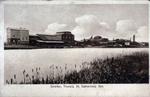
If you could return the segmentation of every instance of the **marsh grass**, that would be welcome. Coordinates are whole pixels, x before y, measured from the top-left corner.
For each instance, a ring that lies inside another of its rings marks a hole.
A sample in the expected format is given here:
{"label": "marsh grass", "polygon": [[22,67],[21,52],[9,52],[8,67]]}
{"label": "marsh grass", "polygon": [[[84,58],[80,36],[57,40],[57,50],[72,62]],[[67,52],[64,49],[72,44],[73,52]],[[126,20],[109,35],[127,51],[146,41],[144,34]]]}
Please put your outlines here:
{"label": "marsh grass", "polygon": [[[65,64],[65,70],[68,70],[66,74],[62,74],[63,69],[60,67],[56,66],[56,67],[53,65],[49,68],[51,72],[51,74],[47,74],[46,77],[41,77],[39,76],[41,72],[40,69],[40,67],[33,69],[32,68],[32,73],[30,76],[24,69],[22,73],[23,77],[23,81],[19,82],[17,82],[16,76],[18,75],[14,74],[14,77],[10,78],[10,80],[6,80],[6,83],[9,84],[89,84],[108,83],[148,83],[149,81],[149,56],[147,52],[137,52],[132,54],[126,55],[120,55],[116,57],[113,57],[104,59],[100,59],[98,58],[88,63],[88,62],[83,63],[80,67],[82,67],[83,68],[79,71],[76,69],[77,65],[75,65],[75,70],[73,71],[69,71]],[[59,71],[55,77],[54,73],[55,71]]]}

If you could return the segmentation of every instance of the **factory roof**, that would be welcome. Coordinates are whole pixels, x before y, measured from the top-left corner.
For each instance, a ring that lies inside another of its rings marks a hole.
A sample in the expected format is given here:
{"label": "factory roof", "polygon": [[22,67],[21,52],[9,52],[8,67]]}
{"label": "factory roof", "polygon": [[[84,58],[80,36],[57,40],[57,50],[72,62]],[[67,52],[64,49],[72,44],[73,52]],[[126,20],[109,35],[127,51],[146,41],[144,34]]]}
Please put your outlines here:
{"label": "factory roof", "polygon": [[15,28],[9,27],[6,29],[17,30],[28,30],[28,29],[20,27],[21,28]]}
{"label": "factory roof", "polygon": [[69,31],[62,31],[60,32],[56,32],[56,35],[65,34],[71,34],[71,32]]}
{"label": "factory roof", "polygon": [[49,41],[37,40],[37,42],[44,43],[60,43],[61,44],[65,42],[61,41]]}
{"label": "factory roof", "polygon": [[52,41],[50,40],[55,41],[59,41],[62,40],[58,37],[61,35],[51,35],[41,34],[37,34],[40,39],[46,41]]}

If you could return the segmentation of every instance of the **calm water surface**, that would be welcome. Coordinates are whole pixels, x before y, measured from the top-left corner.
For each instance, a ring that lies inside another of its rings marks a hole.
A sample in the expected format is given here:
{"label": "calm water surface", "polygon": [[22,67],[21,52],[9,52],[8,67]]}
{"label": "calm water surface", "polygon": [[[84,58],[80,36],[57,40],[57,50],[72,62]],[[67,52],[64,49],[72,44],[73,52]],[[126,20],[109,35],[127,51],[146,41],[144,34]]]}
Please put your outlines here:
{"label": "calm water surface", "polygon": [[[148,52],[148,48],[74,48],[72,49],[42,49],[24,50],[5,50],[5,80],[8,79],[10,79],[15,73],[17,76],[17,78],[20,82],[23,78],[22,70],[23,72],[24,68],[30,75],[32,70],[38,67],[39,68],[40,66],[41,75],[44,76],[52,72],[53,71],[51,67],[50,69],[50,66],[58,67],[56,71],[54,68],[55,73],[59,72],[62,74],[66,72],[66,71],[70,72],[69,71],[76,69],[79,70],[82,68],[81,64],[87,62],[89,62],[96,58],[103,58],[115,56],[122,55],[130,54],[134,52],[139,52],[144,51]],[[65,67],[67,67],[67,70],[65,70]],[[75,64],[76,64],[76,68],[75,68]],[[62,68],[62,72],[61,70]]]}

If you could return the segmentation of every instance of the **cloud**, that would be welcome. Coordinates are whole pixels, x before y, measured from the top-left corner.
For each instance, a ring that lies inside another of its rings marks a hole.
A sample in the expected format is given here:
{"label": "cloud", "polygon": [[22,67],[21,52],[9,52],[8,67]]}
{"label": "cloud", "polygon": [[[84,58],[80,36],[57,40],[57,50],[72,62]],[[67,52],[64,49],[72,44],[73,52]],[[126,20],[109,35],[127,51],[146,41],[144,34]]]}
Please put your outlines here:
{"label": "cloud", "polygon": [[86,26],[91,26],[91,23],[95,25],[99,24],[98,20],[97,22],[98,18],[96,16],[92,15],[84,15],[80,17],[77,17],[75,20],[75,21],[78,25],[79,23],[79,26],[85,27]]}
{"label": "cloud", "polygon": [[110,30],[111,29],[108,23],[104,22],[101,22],[100,24],[104,30]]}
{"label": "cloud", "polygon": [[128,32],[131,31],[129,32],[136,31],[136,25],[134,21],[132,20],[119,20],[116,25],[116,31],[126,33],[124,32]]}
{"label": "cloud", "polygon": [[64,30],[67,26],[66,24],[62,24],[55,22],[56,23],[49,24],[46,30],[45,29],[45,34],[55,34],[56,32]]}
{"label": "cloud", "polygon": [[136,36],[136,41],[143,42],[148,42],[148,35],[149,37],[148,32],[148,27],[146,26],[142,26],[138,28]]}
{"label": "cloud", "polygon": [[108,30],[110,28],[108,24],[105,22],[100,22],[98,18],[99,17],[97,17],[94,15],[82,15],[84,16],[77,17],[75,20],[75,21],[77,25],[72,31],[76,36],[77,41],[78,40],[89,37],[95,35],[104,35],[104,32]]}
{"label": "cloud", "polygon": [[119,20],[116,24],[116,34],[118,35],[115,35],[121,38],[128,39],[130,38],[136,33],[137,29],[135,21],[127,19],[125,20]]}
{"label": "cloud", "polygon": [[148,27],[146,26],[137,27],[137,26],[135,22],[136,21],[130,20],[119,20],[116,24],[116,38],[119,38],[128,39],[132,38],[133,35],[136,35],[136,41],[141,42],[147,42],[148,40]]}

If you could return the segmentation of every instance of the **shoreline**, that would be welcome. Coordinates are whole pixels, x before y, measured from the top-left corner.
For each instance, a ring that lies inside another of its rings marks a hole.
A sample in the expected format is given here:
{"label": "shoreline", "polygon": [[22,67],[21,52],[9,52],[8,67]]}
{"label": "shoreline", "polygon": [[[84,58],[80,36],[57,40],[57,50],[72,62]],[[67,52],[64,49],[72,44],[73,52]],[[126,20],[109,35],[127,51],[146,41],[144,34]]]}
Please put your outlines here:
{"label": "shoreline", "polygon": [[[79,47],[71,48],[68,47],[68,48],[4,48],[4,50],[34,50],[34,49],[75,49]],[[125,50],[126,48],[137,48],[138,49],[138,48],[140,49],[140,48],[149,48],[149,47],[113,47],[113,48],[124,48]],[[92,47],[92,48],[110,48],[110,47]],[[89,47],[84,47],[84,48],[89,48]],[[91,48],[91,47],[90,47]]]}
{"label": "shoreline", "polygon": [[105,46],[107,47],[103,46],[99,46],[85,47],[76,47],[78,46],[70,47],[44,47],[30,46],[24,45],[18,46],[14,45],[16,46],[4,46],[4,50],[14,50],[14,49],[18,50],[19,48],[19,50],[30,49],[66,49],[70,48],[68,49],[72,48],[70,49],[75,48],[150,48],[146,46],[147,47],[109,47]]}

